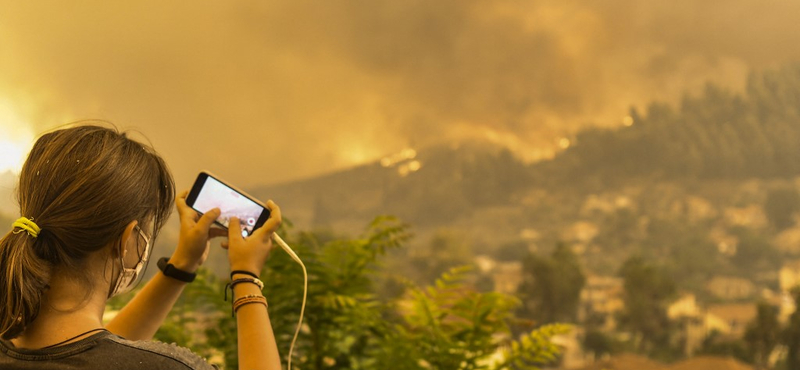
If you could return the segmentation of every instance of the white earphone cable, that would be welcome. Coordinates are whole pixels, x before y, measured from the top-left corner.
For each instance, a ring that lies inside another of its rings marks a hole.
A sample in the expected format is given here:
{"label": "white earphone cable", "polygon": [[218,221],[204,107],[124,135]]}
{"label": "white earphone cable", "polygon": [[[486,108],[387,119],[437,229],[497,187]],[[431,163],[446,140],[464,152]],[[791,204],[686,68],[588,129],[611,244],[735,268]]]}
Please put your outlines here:
{"label": "white earphone cable", "polygon": [[290,346],[288,357],[288,366],[287,370],[291,370],[293,350],[302,325],[306,303],[308,287],[308,277],[306,268],[301,260],[297,255],[277,233],[273,233],[273,239],[286,253],[302,267],[304,278],[304,286],[303,297],[300,315],[296,330]]}

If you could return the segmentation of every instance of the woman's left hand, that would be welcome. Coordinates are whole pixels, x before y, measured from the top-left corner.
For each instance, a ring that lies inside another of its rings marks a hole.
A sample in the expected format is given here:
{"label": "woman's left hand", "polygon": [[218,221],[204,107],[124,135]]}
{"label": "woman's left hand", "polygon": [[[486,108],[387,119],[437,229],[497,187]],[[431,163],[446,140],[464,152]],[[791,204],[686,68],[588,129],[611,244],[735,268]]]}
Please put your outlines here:
{"label": "woman's left hand", "polygon": [[223,229],[211,227],[215,220],[220,214],[220,210],[215,208],[205,213],[202,217],[193,209],[186,204],[186,198],[188,194],[188,189],[177,195],[175,203],[180,216],[180,233],[177,247],[169,262],[177,268],[184,271],[192,273],[196,271],[205,261],[208,255],[210,247],[209,240],[214,237],[227,236],[227,231]]}

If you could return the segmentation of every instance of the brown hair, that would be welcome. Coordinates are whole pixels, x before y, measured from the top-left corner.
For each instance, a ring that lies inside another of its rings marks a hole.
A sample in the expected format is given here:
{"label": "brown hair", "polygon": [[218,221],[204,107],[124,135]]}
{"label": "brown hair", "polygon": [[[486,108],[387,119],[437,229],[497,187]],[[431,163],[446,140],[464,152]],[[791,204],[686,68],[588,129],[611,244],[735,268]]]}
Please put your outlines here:
{"label": "brown hair", "polygon": [[36,239],[23,232],[9,232],[0,241],[0,333],[5,340],[18,336],[37,316],[43,293],[47,288],[52,267],[60,266],[76,272],[89,270],[82,267],[86,257],[116,241],[130,222],[138,220],[140,224],[152,220],[152,241],[170,215],[175,195],[173,179],[164,161],[149,147],[129,138],[115,129],[91,125],[82,125],[46,133],[36,141],[21,171],[16,194],[21,216],[30,218],[42,229]]}

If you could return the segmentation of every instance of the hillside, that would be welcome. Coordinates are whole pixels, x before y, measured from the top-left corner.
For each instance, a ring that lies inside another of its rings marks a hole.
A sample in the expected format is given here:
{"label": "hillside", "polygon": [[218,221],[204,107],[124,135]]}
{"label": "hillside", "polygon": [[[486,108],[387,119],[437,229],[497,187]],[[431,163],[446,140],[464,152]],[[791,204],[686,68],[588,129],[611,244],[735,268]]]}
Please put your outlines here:
{"label": "hillside", "polygon": [[678,109],[657,103],[651,104],[644,116],[632,109],[629,119],[629,126],[614,130],[594,129],[583,131],[574,138],[574,146],[552,161],[537,165],[535,171],[545,175],[536,177],[550,180],[549,185],[564,181],[575,181],[587,176],[599,178],[606,184],[617,184],[632,176],[650,176],[661,179],[736,179],[781,177],[788,178],[800,174],[800,63],[777,70],[750,74],[745,94],[741,96],[730,93],[710,84],[699,98],[686,96]]}
{"label": "hillside", "polygon": [[592,129],[577,134],[572,145],[553,160],[526,165],[501,147],[475,142],[407,150],[369,164],[307,180],[250,190],[258,197],[276,199],[299,229],[326,229],[349,234],[358,233],[371,218],[382,213],[396,215],[413,226],[417,237],[411,244],[411,254],[436,259],[431,249],[452,248],[439,254],[443,259],[456,254],[461,262],[481,253],[503,260],[516,260],[529,251],[546,252],[561,240],[570,244],[591,272],[614,275],[622,260],[635,253],[662,262],[683,288],[701,292],[707,280],[716,274],[743,277],[763,287],[775,287],[775,273],[785,259],[800,256],[800,251],[793,247],[795,206],[775,207],[775,199],[794,199],[800,186],[800,123],[800,66],[790,66],[780,70],[751,74],[746,94],[739,96],[710,85],[700,97],[687,97],[677,109],[653,103],[644,115],[632,110],[629,126],[616,129]]}
{"label": "hillside", "polygon": [[529,169],[508,151],[490,144],[472,142],[458,145],[444,145],[425,148],[418,151],[410,149],[388,156],[377,162],[307,180],[274,186],[250,189],[255,196],[266,199],[274,199],[291,212],[289,216],[297,225],[314,226],[334,226],[338,229],[353,231],[358,230],[373,217],[380,214],[391,214],[424,228],[450,225],[472,214],[476,208],[503,206],[515,204],[515,195],[529,184]]}
{"label": "hillside", "polygon": [[445,145],[405,151],[377,162],[303,181],[254,189],[255,196],[277,199],[294,212],[294,220],[302,225],[332,225],[343,227],[348,219],[363,221],[377,214],[395,214],[414,224],[434,227],[452,224],[467,216],[476,208],[517,205],[535,189],[582,194],[605,191],[640,181],[659,181],[685,183],[700,180],[723,180],[742,181],[753,178],[791,178],[800,174],[800,76],[800,65],[792,65],[779,70],[751,74],[745,95],[736,95],[711,85],[698,97],[686,97],[678,109],[654,102],[643,115],[632,109],[629,126],[616,129],[587,129],[572,139],[573,145],[552,160],[526,165],[517,160],[510,152],[486,143],[467,143],[459,146]]}

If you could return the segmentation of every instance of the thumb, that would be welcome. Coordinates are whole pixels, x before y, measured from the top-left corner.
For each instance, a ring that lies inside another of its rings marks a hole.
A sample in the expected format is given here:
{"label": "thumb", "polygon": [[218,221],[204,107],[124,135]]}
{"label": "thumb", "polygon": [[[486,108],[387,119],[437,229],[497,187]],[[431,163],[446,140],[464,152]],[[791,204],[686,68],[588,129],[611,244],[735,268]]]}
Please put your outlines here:
{"label": "thumb", "polygon": [[228,232],[228,237],[229,245],[232,241],[239,240],[244,240],[241,233],[240,220],[236,217],[231,217],[229,221]]}
{"label": "thumb", "polygon": [[202,215],[202,216],[197,222],[198,227],[202,228],[202,230],[208,230],[216,219],[220,216],[220,212],[219,208],[215,208],[211,210]]}

